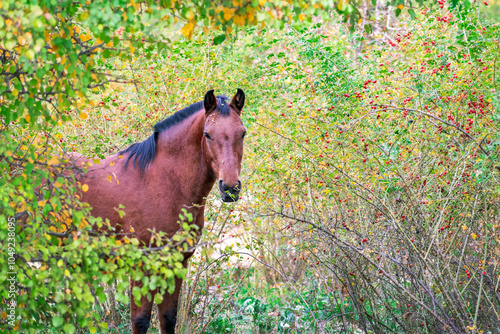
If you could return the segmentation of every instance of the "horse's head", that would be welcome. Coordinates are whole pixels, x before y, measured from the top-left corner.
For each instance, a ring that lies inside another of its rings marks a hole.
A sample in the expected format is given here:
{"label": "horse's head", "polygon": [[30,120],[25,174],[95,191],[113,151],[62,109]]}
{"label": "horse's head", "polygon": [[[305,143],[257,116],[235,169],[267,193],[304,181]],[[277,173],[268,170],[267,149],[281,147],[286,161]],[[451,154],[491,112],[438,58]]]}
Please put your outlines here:
{"label": "horse's head", "polygon": [[239,88],[231,101],[222,96],[216,97],[213,90],[207,92],[204,99],[205,116],[204,137],[205,158],[208,167],[214,174],[217,180],[217,184],[221,197],[224,202],[233,202],[238,200],[240,191],[242,186],[239,177],[243,152],[243,144],[246,131],[240,117],[245,101],[245,93]]}

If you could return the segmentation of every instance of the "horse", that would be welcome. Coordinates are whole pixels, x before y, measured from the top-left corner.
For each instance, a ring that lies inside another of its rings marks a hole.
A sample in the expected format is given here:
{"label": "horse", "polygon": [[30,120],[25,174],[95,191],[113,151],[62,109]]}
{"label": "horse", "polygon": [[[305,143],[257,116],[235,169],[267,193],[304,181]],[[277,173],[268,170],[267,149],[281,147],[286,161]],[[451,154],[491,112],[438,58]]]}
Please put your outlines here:
{"label": "horse", "polygon": [[[204,211],[206,200],[216,181],[221,199],[225,202],[233,202],[238,200],[242,185],[240,178],[244,139],[246,130],[240,117],[245,103],[245,95],[239,88],[231,100],[225,96],[214,96],[214,90],[207,91],[203,100],[178,111],[154,126],[154,133],[142,142],[135,143],[117,154],[107,157],[97,165],[89,167],[81,182],[89,187],[83,194],[82,201],[90,204],[92,216],[108,219],[116,233],[134,231],[135,236],[146,246],[149,242],[152,230],[165,232],[171,238],[179,229],[178,218],[183,208],[192,214],[194,224],[201,230],[204,225]],[[170,294],[166,291],[162,301],[158,306],[161,334],[174,333],[177,320],[177,308],[182,280],[176,277],[174,293]],[[133,334],[146,334],[150,324],[153,302],[144,297],[141,298],[141,307],[137,306],[131,293],[131,318]],[[192,255],[193,251],[185,253],[183,264],[187,268],[187,261]],[[123,218],[115,209],[121,204],[125,206]],[[79,157],[74,163],[85,164],[91,160]],[[139,283],[132,281],[131,290]]]}

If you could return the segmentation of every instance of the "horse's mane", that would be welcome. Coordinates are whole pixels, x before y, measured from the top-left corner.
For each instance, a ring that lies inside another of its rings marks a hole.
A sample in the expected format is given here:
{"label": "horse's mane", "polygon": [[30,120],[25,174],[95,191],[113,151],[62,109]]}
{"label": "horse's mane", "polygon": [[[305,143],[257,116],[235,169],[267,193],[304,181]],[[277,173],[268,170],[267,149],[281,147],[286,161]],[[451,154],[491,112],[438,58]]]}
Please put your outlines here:
{"label": "horse's mane", "polygon": [[[156,155],[156,144],[159,134],[180,123],[195,113],[203,109],[203,101],[199,101],[188,106],[176,112],[164,120],[154,125],[154,133],[144,141],[132,144],[132,145],[118,153],[120,155],[127,153],[129,154],[125,163],[124,168],[126,168],[130,160],[134,157],[133,162],[134,169],[138,165],[140,170],[140,174],[143,175],[148,166],[152,163]],[[222,96],[217,96],[217,107],[215,111],[219,112],[223,116],[230,116],[229,101],[229,97],[220,95]]]}

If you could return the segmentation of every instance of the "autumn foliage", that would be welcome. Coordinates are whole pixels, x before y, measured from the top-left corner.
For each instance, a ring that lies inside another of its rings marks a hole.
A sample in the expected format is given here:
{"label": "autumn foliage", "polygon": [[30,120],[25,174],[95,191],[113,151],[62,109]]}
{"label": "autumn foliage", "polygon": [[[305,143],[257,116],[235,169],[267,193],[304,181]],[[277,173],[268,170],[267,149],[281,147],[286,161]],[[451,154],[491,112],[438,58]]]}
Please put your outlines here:
{"label": "autumn foliage", "polygon": [[[30,332],[104,333],[130,330],[127,314],[129,277],[142,281],[146,287],[171,290],[175,276],[186,278],[178,326],[179,332],[241,332],[250,328],[258,332],[494,333],[500,330],[499,206],[500,200],[498,58],[500,27],[485,11],[485,3],[439,1],[418,7],[402,2],[388,6],[338,2],[331,9],[325,1],[310,6],[300,2],[234,1],[230,3],[164,2],[144,2],[92,2],[22,7],[10,2],[0,6],[1,120],[0,177],[0,282],[1,286],[0,323],[7,331]],[[85,168],[71,165],[64,154],[72,151],[101,159],[151,135],[152,125],[185,106],[198,101],[209,88],[220,94],[230,94],[236,86],[244,89],[248,99],[242,117],[248,130],[242,175],[243,199],[236,205],[224,205],[210,195],[206,230],[187,271],[179,267],[183,241],[192,239],[188,216],[181,214],[182,233],[170,242],[157,233],[153,241],[162,251],[145,253],[132,236],[119,240],[112,233],[95,235],[92,225],[106,229],[106,222],[89,216],[89,207],[78,198],[89,187],[74,180]],[[9,317],[9,256],[14,256],[16,302],[14,322]],[[15,220],[14,247],[8,247],[9,229]],[[141,267],[155,274],[144,278]],[[133,295],[148,294],[138,288]]]}

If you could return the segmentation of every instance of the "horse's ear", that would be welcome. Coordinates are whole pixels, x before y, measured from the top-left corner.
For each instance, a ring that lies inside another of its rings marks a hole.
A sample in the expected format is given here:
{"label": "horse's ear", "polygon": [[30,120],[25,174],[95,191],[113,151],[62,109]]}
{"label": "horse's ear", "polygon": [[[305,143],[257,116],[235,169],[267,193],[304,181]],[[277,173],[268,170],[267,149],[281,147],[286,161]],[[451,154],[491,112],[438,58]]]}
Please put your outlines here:
{"label": "horse's ear", "polygon": [[242,89],[239,89],[238,87],[237,92],[232,99],[231,104],[231,105],[239,115],[241,112],[244,106],[245,102],[245,94]]}
{"label": "horse's ear", "polygon": [[204,101],[204,108],[206,112],[207,115],[216,109],[217,105],[217,100],[214,94],[214,90],[210,90],[205,94]]}

